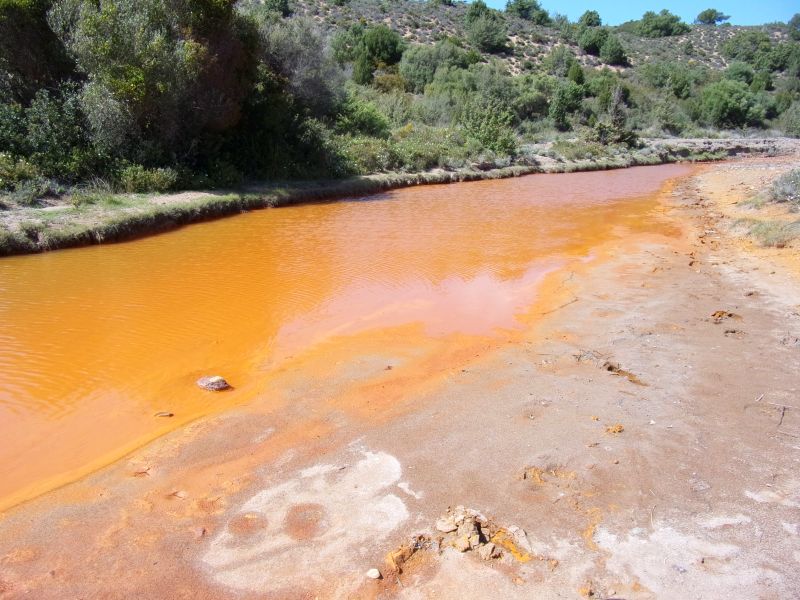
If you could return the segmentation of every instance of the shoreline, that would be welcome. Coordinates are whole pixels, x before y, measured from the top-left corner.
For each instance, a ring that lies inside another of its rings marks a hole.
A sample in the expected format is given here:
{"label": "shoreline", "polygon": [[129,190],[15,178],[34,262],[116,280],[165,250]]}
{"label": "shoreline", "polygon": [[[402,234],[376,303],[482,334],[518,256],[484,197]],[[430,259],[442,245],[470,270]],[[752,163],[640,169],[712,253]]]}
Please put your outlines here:
{"label": "shoreline", "polygon": [[406,187],[509,178],[535,174],[606,170],[674,163],[718,161],[743,156],[776,156],[800,153],[800,140],[789,138],[721,139],[668,139],[650,140],[643,149],[610,159],[559,160],[541,155],[534,156],[535,164],[486,169],[436,170],[413,173],[387,173],[353,177],[339,180],[305,181],[246,186],[236,191],[199,192],[193,191],[159,195],[116,194],[108,197],[107,203],[76,207],[67,203],[41,208],[22,208],[0,211],[0,257],[40,253],[55,250],[129,241],[177,229],[185,225],[203,222],[262,208],[274,208],[311,202],[335,201],[385,192]]}

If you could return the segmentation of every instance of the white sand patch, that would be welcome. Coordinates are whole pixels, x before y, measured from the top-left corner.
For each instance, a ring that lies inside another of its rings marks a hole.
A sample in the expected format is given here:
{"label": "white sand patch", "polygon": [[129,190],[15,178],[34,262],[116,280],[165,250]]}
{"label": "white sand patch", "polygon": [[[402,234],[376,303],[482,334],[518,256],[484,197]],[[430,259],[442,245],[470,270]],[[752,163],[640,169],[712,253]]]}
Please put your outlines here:
{"label": "white sand patch", "polygon": [[748,524],[753,520],[749,517],[742,514],[738,514],[734,516],[722,516],[718,515],[699,520],[699,524],[705,529],[716,529],[728,526],[734,526]]}
{"label": "white sand patch", "polygon": [[598,529],[595,539],[599,546],[610,554],[607,564],[608,569],[630,584],[637,580],[658,597],[690,598],[736,598],[744,586],[750,586],[770,580],[777,581],[780,575],[767,569],[757,567],[740,555],[742,550],[736,545],[712,542],[699,536],[687,535],[669,526],[657,524],[655,531],[649,532],[642,529],[633,529],[621,537],[603,528]]}
{"label": "white sand patch", "polygon": [[238,589],[262,593],[292,588],[297,590],[323,583],[330,587],[332,578],[345,586],[341,573],[361,574],[367,565],[363,564],[370,546],[380,542],[409,516],[403,501],[388,490],[401,478],[402,468],[398,460],[389,454],[357,450],[354,462],[351,466],[320,464],[303,470],[294,478],[258,493],[245,502],[211,543],[202,560],[218,583]]}

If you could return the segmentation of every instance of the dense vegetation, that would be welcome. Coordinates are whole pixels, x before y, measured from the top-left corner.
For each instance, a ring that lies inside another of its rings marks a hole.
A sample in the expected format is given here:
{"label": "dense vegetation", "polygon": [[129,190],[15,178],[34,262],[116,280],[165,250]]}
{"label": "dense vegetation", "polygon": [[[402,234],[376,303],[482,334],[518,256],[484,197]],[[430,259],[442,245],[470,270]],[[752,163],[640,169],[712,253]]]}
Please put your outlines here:
{"label": "dense vegetation", "polygon": [[378,171],[460,167],[470,163],[526,162],[528,143],[556,140],[562,154],[598,155],[638,143],[638,136],[714,135],[720,130],[769,130],[800,136],[800,15],[787,23],[754,28],[717,26],[728,18],[714,9],[703,10],[692,27],[668,11],[645,13],[641,20],[609,28],[596,11],[588,11],[575,23],[545,10],[537,0],[510,0],[504,13],[481,2],[348,0],[0,0],[0,187],[19,205],[94,180],[130,192],[192,187],[233,186],[243,180],[330,177]]}

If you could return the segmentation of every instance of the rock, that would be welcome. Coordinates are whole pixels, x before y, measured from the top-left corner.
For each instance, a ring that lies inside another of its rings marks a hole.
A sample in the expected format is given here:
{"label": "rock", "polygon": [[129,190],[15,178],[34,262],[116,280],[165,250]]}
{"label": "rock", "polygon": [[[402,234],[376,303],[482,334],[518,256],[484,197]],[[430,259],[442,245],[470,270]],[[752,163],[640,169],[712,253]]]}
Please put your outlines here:
{"label": "rock", "polygon": [[206,376],[197,380],[197,385],[203,389],[210,391],[222,391],[231,388],[229,384],[222,376]]}
{"label": "rock", "polygon": [[436,522],[435,527],[438,531],[444,533],[449,533],[457,530],[458,526],[456,525],[452,516],[440,517]]}
{"label": "rock", "polygon": [[487,561],[497,557],[500,554],[495,544],[491,542],[488,542],[480,547],[477,551],[478,556],[482,559]]}
{"label": "rock", "polygon": [[376,580],[381,579],[382,576],[379,570],[375,568],[372,568],[367,571],[366,575],[368,578]]}
{"label": "rock", "polygon": [[470,538],[466,535],[461,535],[454,540],[452,544],[455,549],[461,552],[465,552],[471,549]]}

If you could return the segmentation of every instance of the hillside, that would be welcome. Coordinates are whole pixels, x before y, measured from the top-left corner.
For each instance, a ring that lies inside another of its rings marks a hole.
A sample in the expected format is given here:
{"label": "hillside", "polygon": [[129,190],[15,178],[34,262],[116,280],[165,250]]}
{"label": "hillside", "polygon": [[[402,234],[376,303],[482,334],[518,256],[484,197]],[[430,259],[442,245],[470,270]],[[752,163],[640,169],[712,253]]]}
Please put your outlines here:
{"label": "hillside", "polygon": [[589,11],[576,23],[549,13],[535,0],[512,0],[503,13],[480,2],[348,0],[242,0],[224,3],[111,0],[99,4],[85,0],[3,0],[0,4],[0,210],[71,202],[77,209],[103,201],[115,193],[149,193],[184,189],[235,188],[248,181],[337,178],[378,173],[539,164],[544,158],[593,161],[596,169],[642,148],[644,138],[800,135],[800,15],[789,23],[755,27],[689,25],[665,10],[617,27],[602,26],[602,15]]}

